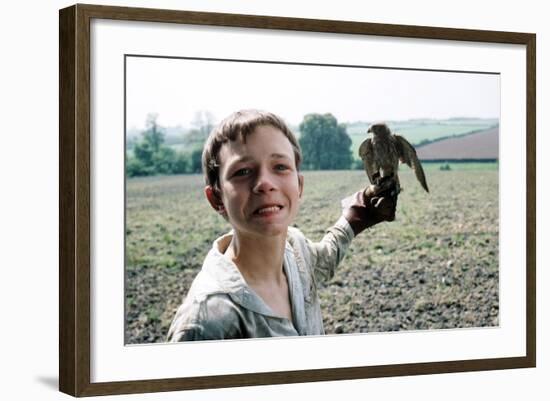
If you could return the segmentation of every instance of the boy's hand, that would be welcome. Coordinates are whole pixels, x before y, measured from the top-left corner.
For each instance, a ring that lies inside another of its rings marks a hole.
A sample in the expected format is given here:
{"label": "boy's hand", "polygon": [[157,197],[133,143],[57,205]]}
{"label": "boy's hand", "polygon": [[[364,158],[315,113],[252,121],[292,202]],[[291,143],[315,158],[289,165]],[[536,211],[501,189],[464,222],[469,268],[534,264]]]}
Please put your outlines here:
{"label": "boy's hand", "polygon": [[355,235],[357,235],[364,230],[377,224],[384,221],[393,221],[395,218],[395,213],[397,201],[396,181],[392,179],[384,180],[380,185],[371,185],[363,191],[360,191],[342,200],[343,215],[349,223],[353,230]]}

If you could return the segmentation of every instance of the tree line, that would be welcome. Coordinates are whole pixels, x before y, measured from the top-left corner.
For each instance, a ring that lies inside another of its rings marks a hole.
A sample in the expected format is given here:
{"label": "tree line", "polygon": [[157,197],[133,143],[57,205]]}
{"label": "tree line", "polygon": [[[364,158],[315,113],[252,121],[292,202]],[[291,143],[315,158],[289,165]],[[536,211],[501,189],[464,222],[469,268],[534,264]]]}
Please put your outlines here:
{"label": "tree line", "polygon": [[163,174],[167,175],[174,174],[193,174],[201,172],[201,167],[202,147],[207,135],[203,134],[204,140],[196,138],[201,138],[200,132],[194,130],[190,132],[187,141],[187,151],[178,151],[166,144],[166,140],[165,129],[158,124],[157,119],[158,115],[152,114],[147,117],[145,130],[141,132],[139,139],[133,140],[130,153],[126,155],[126,173],[128,177],[159,175]]}
{"label": "tree line", "polygon": [[[134,140],[126,161],[126,174],[130,177],[164,174],[194,174],[201,173],[201,159],[203,146],[210,131],[213,127],[212,116],[208,115],[196,123],[197,127],[186,134],[184,138],[185,151],[178,151],[166,144],[165,130],[157,122],[157,115],[152,114],[147,117],[145,130],[141,132],[140,137]],[[305,116],[299,126],[299,141],[303,157],[302,170],[333,170],[357,168],[362,168],[362,163],[354,161],[351,150],[352,141],[347,133],[345,124],[339,124],[336,118],[330,113],[320,114],[312,113]]]}

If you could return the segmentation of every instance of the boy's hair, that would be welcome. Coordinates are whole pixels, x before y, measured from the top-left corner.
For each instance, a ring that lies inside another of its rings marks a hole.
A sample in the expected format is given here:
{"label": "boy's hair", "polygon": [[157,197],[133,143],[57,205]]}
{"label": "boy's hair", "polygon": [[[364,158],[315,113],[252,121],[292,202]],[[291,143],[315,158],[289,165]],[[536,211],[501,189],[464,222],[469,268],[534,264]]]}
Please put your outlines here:
{"label": "boy's hair", "polygon": [[202,165],[206,184],[214,188],[219,189],[219,168],[220,166],[219,155],[222,145],[230,141],[234,141],[238,139],[246,143],[246,139],[258,126],[271,126],[280,130],[287,138],[290,142],[294,152],[296,169],[299,170],[302,158],[300,146],[295,136],[282,119],[274,114],[269,112],[254,109],[237,111],[224,119],[217,127],[212,130],[205,144],[202,155]]}

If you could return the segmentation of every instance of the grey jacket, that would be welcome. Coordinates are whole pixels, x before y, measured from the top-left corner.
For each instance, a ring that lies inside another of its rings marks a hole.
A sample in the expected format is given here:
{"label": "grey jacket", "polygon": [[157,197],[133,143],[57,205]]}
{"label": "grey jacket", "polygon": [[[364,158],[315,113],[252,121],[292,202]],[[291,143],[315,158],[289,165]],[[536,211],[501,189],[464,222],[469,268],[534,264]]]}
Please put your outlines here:
{"label": "grey jacket", "polygon": [[296,228],[289,226],[283,264],[288,282],[292,311],[292,321],[276,315],[264,301],[247,285],[235,264],[221,253],[219,249],[226,249],[233,236],[229,233],[217,239],[206,257],[201,270],[194,280],[185,300],[176,313],[168,333],[168,341],[175,342],[189,340],[210,340],[283,336],[314,335],[324,334],[323,324],[316,283],[332,277],[354,236],[353,232],[347,221],[342,216],[334,226],[328,229],[326,234],[320,242],[316,243],[310,241]]}

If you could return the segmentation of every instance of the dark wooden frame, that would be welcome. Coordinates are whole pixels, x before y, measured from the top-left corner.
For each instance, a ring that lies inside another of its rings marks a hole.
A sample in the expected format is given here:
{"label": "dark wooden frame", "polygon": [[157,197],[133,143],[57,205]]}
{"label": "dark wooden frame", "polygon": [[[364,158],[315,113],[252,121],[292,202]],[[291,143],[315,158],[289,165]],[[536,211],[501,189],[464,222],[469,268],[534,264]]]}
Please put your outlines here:
{"label": "dark wooden frame", "polygon": [[[60,93],[59,114],[60,133],[59,192],[59,262],[59,387],[61,391],[74,396],[85,396],[179,390],[352,379],[532,367],[536,365],[536,269],[535,262],[536,240],[536,144],[535,131],[536,111],[535,62],[536,34],[411,26],[259,16],[87,5],[78,4],[61,10],[59,16],[59,40],[60,52],[59,89]],[[518,44],[526,46],[527,86],[527,181],[526,295],[526,357],[519,357],[375,366],[292,371],[167,379],[90,383],[90,148],[90,22],[92,18],[237,27],[354,34],[399,37]]]}

